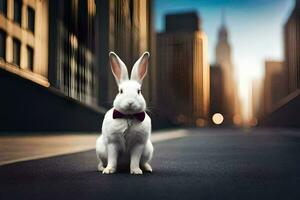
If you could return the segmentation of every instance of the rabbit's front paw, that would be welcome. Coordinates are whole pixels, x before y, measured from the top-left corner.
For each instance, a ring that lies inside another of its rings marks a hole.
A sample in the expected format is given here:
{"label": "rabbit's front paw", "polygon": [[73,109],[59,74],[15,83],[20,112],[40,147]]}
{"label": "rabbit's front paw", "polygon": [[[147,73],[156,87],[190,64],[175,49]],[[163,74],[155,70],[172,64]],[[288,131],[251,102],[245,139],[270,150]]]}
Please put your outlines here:
{"label": "rabbit's front paw", "polygon": [[134,168],[136,169],[131,169],[130,172],[131,174],[140,175],[138,174],[143,174],[142,170],[139,168]]}
{"label": "rabbit's front paw", "polygon": [[116,172],[116,169],[115,168],[108,167],[104,168],[104,170],[102,172],[102,174],[111,174]]}

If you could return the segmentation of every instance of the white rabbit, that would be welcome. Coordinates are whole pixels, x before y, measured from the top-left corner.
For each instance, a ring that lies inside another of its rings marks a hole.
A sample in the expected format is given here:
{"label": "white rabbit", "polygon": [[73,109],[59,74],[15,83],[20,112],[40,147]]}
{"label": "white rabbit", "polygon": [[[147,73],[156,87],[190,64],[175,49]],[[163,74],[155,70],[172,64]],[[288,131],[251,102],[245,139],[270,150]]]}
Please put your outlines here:
{"label": "white rabbit", "polygon": [[141,168],[145,171],[152,172],[152,168],[149,164],[153,154],[153,146],[150,140],[151,132],[151,120],[145,111],[146,107],[146,103],[144,98],[141,93],[141,84],[147,72],[148,64],[148,60],[150,55],[147,51],[137,60],[133,67],[130,79],[129,78],[127,69],[125,65],[119,57],[113,52],[109,52],[109,58],[112,72],[117,82],[119,91],[113,103],[113,108],[108,111],[105,115],[102,126],[102,133],[96,142],[96,153],[99,160],[98,169],[100,171],[104,174],[108,174],[116,172],[117,166],[124,158],[128,164],[130,160],[130,174],[143,174]]}

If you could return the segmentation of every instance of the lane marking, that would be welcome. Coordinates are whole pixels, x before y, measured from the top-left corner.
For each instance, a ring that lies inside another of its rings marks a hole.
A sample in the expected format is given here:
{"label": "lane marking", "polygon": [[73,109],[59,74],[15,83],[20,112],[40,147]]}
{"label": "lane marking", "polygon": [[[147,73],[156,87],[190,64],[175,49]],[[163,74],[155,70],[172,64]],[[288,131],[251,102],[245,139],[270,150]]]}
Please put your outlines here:
{"label": "lane marking", "polygon": [[[93,143],[94,144],[86,145],[83,147],[79,147],[79,148],[75,145],[73,149],[63,150],[59,152],[48,153],[44,153],[39,155],[30,156],[26,156],[18,159],[9,160],[0,162],[0,166],[26,161],[41,159],[59,156],[83,152],[95,149],[95,144]],[[187,130],[183,129],[178,129],[180,130],[164,131],[154,132],[151,137],[151,141],[154,143],[162,142],[163,141],[172,140],[180,138],[186,137],[190,135]],[[96,137],[98,137],[98,135],[84,135],[90,137],[95,137],[95,143],[96,141]],[[55,136],[44,136],[44,138],[51,137],[57,137]],[[75,135],[76,137],[80,137],[82,135]],[[63,135],[59,135],[58,137],[64,137]]]}

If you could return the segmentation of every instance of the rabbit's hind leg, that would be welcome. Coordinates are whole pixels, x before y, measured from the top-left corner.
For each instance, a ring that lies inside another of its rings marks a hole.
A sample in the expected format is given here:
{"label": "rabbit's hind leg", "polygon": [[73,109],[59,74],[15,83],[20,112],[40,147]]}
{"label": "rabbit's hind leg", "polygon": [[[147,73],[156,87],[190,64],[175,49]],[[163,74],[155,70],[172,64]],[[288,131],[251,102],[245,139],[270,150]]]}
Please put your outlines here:
{"label": "rabbit's hind leg", "polygon": [[152,158],[153,153],[154,149],[152,144],[150,140],[148,140],[145,146],[145,148],[142,155],[141,160],[141,166],[142,170],[144,170],[146,172],[152,172],[152,168],[150,164],[149,163],[149,162]]}

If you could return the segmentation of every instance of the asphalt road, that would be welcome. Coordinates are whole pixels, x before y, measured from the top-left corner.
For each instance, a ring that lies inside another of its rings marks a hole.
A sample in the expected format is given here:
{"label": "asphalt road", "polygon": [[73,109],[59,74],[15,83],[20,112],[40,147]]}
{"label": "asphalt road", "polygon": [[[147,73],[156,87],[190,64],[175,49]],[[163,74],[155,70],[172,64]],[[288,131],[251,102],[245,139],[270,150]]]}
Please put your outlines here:
{"label": "asphalt road", "polygon": [[97,162],[93,151],[13,164],[0,167],[0,200],[15,199],[102,199],[152,199],[236,199],[300,199],[300,132],[296,130],[292,131],[286,130],[256,130],[248,131],[224,129],[199,129],[197,130],[190,130],[191,136],[179,139],[156,143],[155,148],[155,153],[152,165],[155,172],[138,176],[131,175],[126,171],[111,175],[103,175],[96,171]]}

